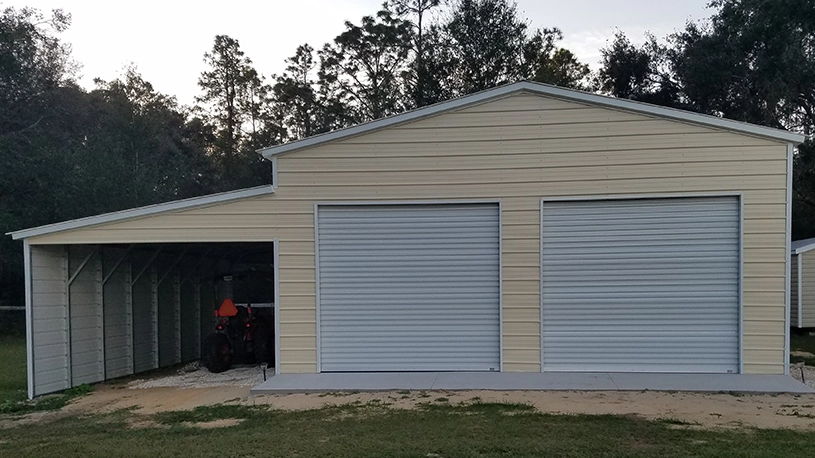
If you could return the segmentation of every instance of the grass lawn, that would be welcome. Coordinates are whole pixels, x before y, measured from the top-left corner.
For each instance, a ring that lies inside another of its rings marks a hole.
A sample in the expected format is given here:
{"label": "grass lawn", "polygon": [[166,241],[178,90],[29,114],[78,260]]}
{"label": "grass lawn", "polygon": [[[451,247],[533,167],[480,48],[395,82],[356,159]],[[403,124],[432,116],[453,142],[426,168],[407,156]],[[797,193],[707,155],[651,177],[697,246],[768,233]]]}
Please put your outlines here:
{"label": "grass lawn", "polygon": [[15,336],[0,336],[0,377],[0,405],[9,402],[18,401],[26,398],[27,384],[25,337]]}
{"label": "grass lawn", "polygon": [[[810,331],[801,332],[793,330],[790,336],[790,347],[792,351],[803,351],[815,354],[815,335],[809,335]],[[810,357],[790,356],[790,362],[793,363],[804,362],[809,366],[815,366],[815,358]]]}
{"label": "grass lawn", "polygon": [[[186,412],[168,412],[147,417],[124,411],[103,415],[66,418],[45,424],[34,424],[0,431],[0,456],[29,457],[163,457],[178,456],[201,457],[287,457],[291,456],[358,457],[645,457],[762,457],[811,456],[815,433],[804,433],[787,430],[698,430],[671,419],[651,421],[619,416],[578,416],[540,414],[523,404],[476,404],[453,406],[437,403],[414,410],[398,410],[379,405],[350,405],[306,411],[281,411],[258,407],[219,405]],[[242,423],[224,428],[204,429],[195,424],[225,418],[244,419]]]}

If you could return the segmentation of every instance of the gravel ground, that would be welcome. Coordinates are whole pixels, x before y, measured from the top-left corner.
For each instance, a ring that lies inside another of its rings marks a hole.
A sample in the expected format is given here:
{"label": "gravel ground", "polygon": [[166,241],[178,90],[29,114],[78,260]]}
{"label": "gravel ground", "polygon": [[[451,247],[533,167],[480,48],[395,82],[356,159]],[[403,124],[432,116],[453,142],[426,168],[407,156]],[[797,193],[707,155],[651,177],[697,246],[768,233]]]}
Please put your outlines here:
{"label": "gravel ground", "polygon": [[[804,383],[809,386],[815,388],[815,367],[809,366],[804,366],[803,370]],[[802,381],[802,373],[801,368],[793,364],[790,367],[790,375],[797,380]]]}
{"label": "gravel ground", "polygon": [[[244,387],[251,387],[263,382],[263,371],[258,365],[246,366],[235,366],[223,373],[212,373],[197,362],[186,365],[178,370],[175,374],[147,379],[137,379],[127,384],[128,389],[139,389],[165,387],[188,388],[204,388],[221,386]],[[275,373],[273,369],[267,369],[267,378]]]}

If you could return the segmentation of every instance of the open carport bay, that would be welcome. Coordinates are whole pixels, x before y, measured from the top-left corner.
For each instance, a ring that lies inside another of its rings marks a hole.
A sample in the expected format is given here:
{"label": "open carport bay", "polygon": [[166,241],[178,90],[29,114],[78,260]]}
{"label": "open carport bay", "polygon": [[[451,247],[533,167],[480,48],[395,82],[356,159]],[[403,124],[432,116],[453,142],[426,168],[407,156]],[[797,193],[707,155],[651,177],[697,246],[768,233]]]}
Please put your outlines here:
{"label": "open carport bay", "polygon": [[274,243],[207,243],[72,245],[30,245],[30,278],[28,283],[31,302],[28,336],[36,335],[29,363],[29,377],[33,379],[33,395],[38,395],[200,359],[203,339],[214,329],[214,310],[225,298],[232,298],[236,303],[255,304],[273,314],[274,293]]}

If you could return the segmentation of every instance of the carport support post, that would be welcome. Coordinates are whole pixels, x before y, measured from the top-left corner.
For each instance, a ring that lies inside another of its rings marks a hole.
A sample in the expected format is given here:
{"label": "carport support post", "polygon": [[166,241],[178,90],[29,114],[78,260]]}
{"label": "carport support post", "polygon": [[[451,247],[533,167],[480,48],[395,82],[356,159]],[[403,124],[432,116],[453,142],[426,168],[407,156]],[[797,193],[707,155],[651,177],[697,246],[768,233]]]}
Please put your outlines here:
{"label": "carport support post", "polygon": [[159,353],[160,350],[159,345],[159,333],[158,310],[158,280],[157,269],[154,264],[151,269],[151,321],[153,333],[153,344],[154,356],[153,367],[154,369],[158,368],[160,364]]}
{"label": "carport support post", "polygon": [[181,307],[181,293],[180,274],[176,271],[173,275],[174,303],[174,334],[176,342],[174,363],[180,363],[182,359],[182,346],[181,323],[182,318]]}
{"label": "carport support post", "polygon": [[99,256],[96,266],[95,272],[96,300],[98,304],[100,313],[102,337],[100,353],[101,353],[102,372],[100,381],[103,381],[107,379],[106,361],[106,349],[107,345],[106,340],[106,325],[105,316],[103,275],[104,263],[104,257],[102,249],[97,249]]}

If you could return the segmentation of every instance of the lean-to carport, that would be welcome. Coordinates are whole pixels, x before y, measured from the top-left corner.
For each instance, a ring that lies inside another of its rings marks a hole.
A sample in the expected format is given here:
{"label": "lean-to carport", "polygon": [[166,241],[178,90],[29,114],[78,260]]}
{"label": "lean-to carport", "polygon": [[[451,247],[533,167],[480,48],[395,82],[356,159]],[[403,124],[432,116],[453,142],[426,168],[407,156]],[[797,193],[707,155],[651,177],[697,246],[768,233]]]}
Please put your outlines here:
{"label": "lean-to carport", "polygon": [[[213,311],[223,299],[228,298],[274,308],[269,312],[276,317],[277,291],[276,244],[271,233],[268,241],[210,241],[190,239],[186,242],[137,239],[115,243],[32,244],[26,235],[35,229],[12,234],[24,240],[27,327],[28,395],[32,397],[88,383],[93,383],[192,361],[201,358],[202,340],[213,330],[214,322]],[[120,212],[119,219],[150,218],[150,214],[174,211],[179,202]],[[253,292],[249,300],[233,294],[233,285],[239,279]],[[185,201],[185,208],[209,204],[223,194]],[[64,226],[92,227],[110,215],[102,215],[86,220],[84,226],[74,222],[60,223]],[[231,196],[247,194],[242,191],[225,194]],[[243,274],[233,282],[233,276],[237,271]]]}

